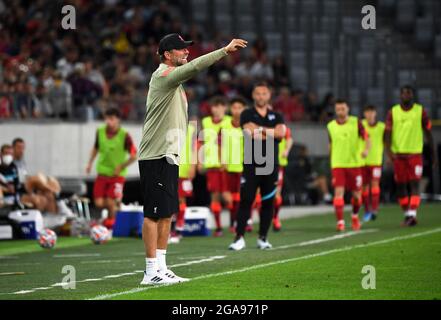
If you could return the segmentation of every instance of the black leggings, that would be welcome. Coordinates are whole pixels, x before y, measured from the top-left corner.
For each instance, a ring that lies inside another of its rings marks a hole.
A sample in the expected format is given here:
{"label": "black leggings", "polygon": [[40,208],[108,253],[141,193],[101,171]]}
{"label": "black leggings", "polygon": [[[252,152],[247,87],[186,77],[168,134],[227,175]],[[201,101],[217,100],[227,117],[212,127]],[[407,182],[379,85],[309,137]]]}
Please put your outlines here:
{"label": "black leggings", "polygon": [[278,166],[275,165],[274,170],[268,175],[260,175],[256,174],[256,167],[252,165],[244,165],[244,170],[242,176],[240,194],[240,205],[237,218],[238,223],[237,226],[237,236],[243,236],[244,234],[248,219],[250,218],[251,208],[255,198],[257,190],[260,186],[260,192],[262,200],[260,220],[259,236],[262,238],[266,238],[272,219],[274,211],[274,198],[276,194],[278,175]]}

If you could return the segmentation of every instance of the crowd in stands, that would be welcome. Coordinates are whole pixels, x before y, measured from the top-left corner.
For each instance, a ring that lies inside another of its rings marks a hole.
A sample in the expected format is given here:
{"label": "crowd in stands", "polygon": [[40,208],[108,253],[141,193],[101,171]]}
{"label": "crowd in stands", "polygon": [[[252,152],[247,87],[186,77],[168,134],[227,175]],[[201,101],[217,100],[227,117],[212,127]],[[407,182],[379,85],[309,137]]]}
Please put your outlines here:
{"label": "crowd in stands", "polygon": [[[176,32],[196,42],[190,49],[190,60],[225,44],[232,36],[219,34],[213,37],[204,33],[201,25],[184,23],[181,12],[182,1],[141,1],[139,5],[138,1],[96,0],[83,0],[69,1],[76,7],[76,30],[64,30],[61,25],[63,1],[37,0],[0,0],[0,119],[56,118],[68,120],[99,119],[107,108],[116,107],[121,111],[123,119],[142,121],[145,110],[145,103],[150,76],[160,62],[157,53],[157,46],[161,37],[169,33]],[[283,113],[287,121],[315,121],[326,122],[333,97],[329,94],[323,102],[319,101],[316,94],[295,88],[290,83],[289,70],[283,56],[270,59],[267,54],[267,44],[258,38],[244,55],[229,56],[186,85],[190,117],[202,117],[208,113],[208,99],[214,95],[220,94],[229,98],[240,95],[250,99],[252,85],[257,80],[266,80],[274,86],[274,109]]]}

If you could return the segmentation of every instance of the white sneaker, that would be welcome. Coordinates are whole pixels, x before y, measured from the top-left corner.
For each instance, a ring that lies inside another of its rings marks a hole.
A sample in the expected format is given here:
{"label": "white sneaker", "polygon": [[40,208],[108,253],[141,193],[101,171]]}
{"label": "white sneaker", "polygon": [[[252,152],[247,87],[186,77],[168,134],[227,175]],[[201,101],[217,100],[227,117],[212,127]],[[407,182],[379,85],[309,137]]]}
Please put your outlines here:
{"label": "white sneaker", "polygon": [[140,284],[143,285],[158,285],[173,284],[178,282],[172,280],[168,277],[158,272],[153,275],[147,275],[146,271],[144,271],[144,275],[143,279]]}
{"label": "white sneaker", "polygon": [[60,215],[65,216],[68,218],[72,218],[76,216],[75,215],[72,210],[68,207],[64,200],[58,200],[57,202],[57,206],[58,212]]}
{"label": "white sneaker", "polygon": [[177,276],[174,272],[169,269],[168,269],[164,272],[159,271],[159,273],[175,283],[180,283],[189,281],[190,279]]}
{"label": "white sneaker", "polygon": [[244,249],[246,246],[245,241],[243,237],[240,237],[239,239],[234,242],[230,244],[229,249],[230,250],[238,251]]}
{"label": "white sneaker", "polygon": [[271,249],[272,247],[272,246],[268,241],[268,240],[263,241],[263,240],[259,238],[257,241],[257,244],[258,248],[263,250],[267,249]]}

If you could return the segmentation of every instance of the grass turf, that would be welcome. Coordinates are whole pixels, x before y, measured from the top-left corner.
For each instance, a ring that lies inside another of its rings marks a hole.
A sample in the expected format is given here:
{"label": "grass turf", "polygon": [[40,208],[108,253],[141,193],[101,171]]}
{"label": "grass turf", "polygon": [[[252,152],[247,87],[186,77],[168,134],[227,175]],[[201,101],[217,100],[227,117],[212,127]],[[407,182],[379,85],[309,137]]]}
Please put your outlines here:
{"label": "grass turf", "polygon": [[[241,252],[231,252],[226,249],[232,238],[229,234],[221,238],[185,238],[179,245],[170,245],[168,252],[168,263],[177,274],[195,279],[187,283],[167,287],[151,288],[138,286],[142,273],[120,275],[143,270],[144,264],[142,240],[138,239],[115,239],[104,245],[93,245],[88,239],[60,238],[55,249],[45,250],[39,248],[35,241],[0,241],[0,273],[11,272],[25,272],[24,275],[0,276],[0,299],[87,299],[103,295],[107,298],[118,299],[325,299],[441,299],[441,205],[424,204],[420,210],[418,227],[401,229],[402,214],[397,206],[384,207],[377,221],[364,224],[362,229],[366,232],[353,235],[347,231],[342,238],[336,239],[334,215],[311,216],[284,221],[282,233],[270,233],[269,239],[275,247],[290,246],[274,250],[260,251],[255,248],[256,234],[246,234],[247,249]],[[53,284],[60,283],[65,275],[61,272],[64,265],[75,266],[77,283],[75,290],[66,290]],[[364,265],[373,265],[376,270],[376,290],[364,290],[360,284],[364,275],[361,271]],[[304,243],[315,239],[326,239],[316,243]],[[210,261],[200,263],[200,259],[208,259],[216,256]],[[234,271],[229,274],[212,276],[227,271]],[[406,237],[430,231],[418,237]],[[387,240],[396,237],[405,237],[394,241]],[[207,274],[206,279],[196,279]],[[243,272],[235,272],[241,269],[247,270]],[[86,279],[92,279],[87,282],[80,282]],[[271,263],[267,266],[255,267]]]}

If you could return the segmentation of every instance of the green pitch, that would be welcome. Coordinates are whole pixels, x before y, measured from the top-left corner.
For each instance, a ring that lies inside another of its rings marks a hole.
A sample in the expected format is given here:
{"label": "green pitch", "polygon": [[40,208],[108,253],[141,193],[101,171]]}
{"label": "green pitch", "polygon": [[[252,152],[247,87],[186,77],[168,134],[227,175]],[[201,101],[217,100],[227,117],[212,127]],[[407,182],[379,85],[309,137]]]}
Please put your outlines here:
{"label": "green pitch", "polygon": [[[239,253],[226,250],[233,237],[229,233],[221,238],[184,238],[180,244],[170,245],[168,252],[168,263],[179,276],[193,278],[191,282],[165,287],[139,287],[145,264],[141,239],[114,239],[105,245],[94,245],[87,239],[60,238],[55,249],[49,250],[41,249],[35,241],[0,241],[0,299],[235,299],[441,299],[441,205],[423,204],[419,213],[419,225],[412,228],[400,228],[402,214],[397,206],[388,206],[383,208],[377,221],[365,223],[361,232],[355,233],[349,230],[341,234],[336,234],[334,215],[330,214],[292,219],[283,221],[283,230],[279,233],[270,232],[269,239],[275,248],[267,251],[256,250],[256,232],[246,235],[247,248]],[[63,289],[63,278],[68,276],[61,271],[67,265],[75,267],[76,289]],[[368,283],[376,289],[363,289],[362,282],[365,276],[370,276]],[[368,265],[375,268],[375,283],[371,268],[368,274],[362,273],[363,267]],[[346,213],[347,223],[350,217]]]}

